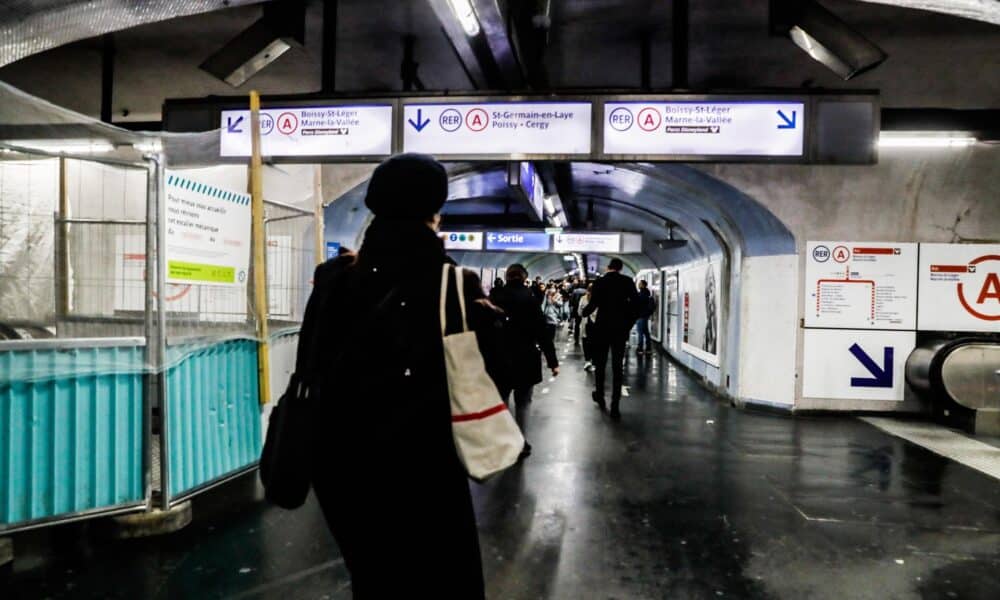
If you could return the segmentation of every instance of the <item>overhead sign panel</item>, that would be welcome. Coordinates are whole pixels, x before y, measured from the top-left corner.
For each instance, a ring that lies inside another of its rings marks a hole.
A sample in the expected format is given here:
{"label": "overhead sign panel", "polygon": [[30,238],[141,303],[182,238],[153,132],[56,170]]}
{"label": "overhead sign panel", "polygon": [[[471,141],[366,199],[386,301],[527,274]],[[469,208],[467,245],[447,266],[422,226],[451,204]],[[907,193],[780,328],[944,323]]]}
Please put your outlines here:
{"label": "overhead sign panel", "polygon": [[553,236],[553,250],[557,252],[608,253],[616,254],[621,252],[621,235],[614,233],[559,233]]}
{"label": "overhead sign panel", "polygon": [[422,103],[406,104],[403,108],[403,151],[408,152],[421,152],[443,157],[459,155],[465,156],[488,155],[588,155],[591,150],[591,102],[556,102],[545,102]]}
{"label": "overhead sign panel", "polygon": [[501,251],[548,252],[550,248],[550,235],[546,233],[536,232],[491,231],[486,233],[485,242],[485,250],[490,251]]}
{"label": "overhead sign panel", "polygon": [[905,363],[916,344],[916,333],[912,331],[877,331],[809,329],[804,331],[803,386],[802,395],[807,398],[866,400],[903,401],[905,392]]}
{"label": "overhead sign panel", "polygon": [[1000,244],[921,244],[919,274],[921,300],[918,323],[921,330],[942,331],[1000,332]]}
{"label": "overhead sign panel", "polygon": [[707,101],[647,101],[607,102],[604,106],[604,154],[613,155],[802,157],[804,149],[805,103],[793,101]]}
{"label": "overhead sign panel", "polygon": [[443,231],[438,234],[443,241],[446,250],[464,250],[479,251],[483,250],[483,245],[484,235],[480,232],[449,232]]}
{"label": "overhead sign panel", "polygon": [[916,328],[917,298],[917,243],[855,242],[807,242],[805,280],[805,326],[812,327],[912,330]]}
{"label": "overhead sign panel", "polygon": [[[304,156],[387,156],[392,153],[393,110],[391,104],[339,105],[264,109],[260,111],[261,155],[287,157]],[[221,112],[220,153],[222,157],[244,157],[251,155],[250,110],[227,110]]]}

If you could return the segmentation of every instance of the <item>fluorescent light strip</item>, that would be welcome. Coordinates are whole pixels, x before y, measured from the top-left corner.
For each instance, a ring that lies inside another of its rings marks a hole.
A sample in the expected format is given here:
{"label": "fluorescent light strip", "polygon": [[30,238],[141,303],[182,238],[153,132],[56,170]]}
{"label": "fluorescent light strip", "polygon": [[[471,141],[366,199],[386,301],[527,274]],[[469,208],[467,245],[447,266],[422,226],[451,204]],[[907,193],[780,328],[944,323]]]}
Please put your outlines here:
{"label": "fluorescent light strip", "polygon": [[879,137],[878,144],[879,148],[961,148],[974,145],[978,140],[974,137],[967,134],[955,133],[943,134],[931,132],[882,132]]}
{"label": "fluorescent light strip", "polygon": [[480,24],[470,0],[449,0],[452,10],[462,27],[467,36],[473,37],[479,34],[480,30]]}

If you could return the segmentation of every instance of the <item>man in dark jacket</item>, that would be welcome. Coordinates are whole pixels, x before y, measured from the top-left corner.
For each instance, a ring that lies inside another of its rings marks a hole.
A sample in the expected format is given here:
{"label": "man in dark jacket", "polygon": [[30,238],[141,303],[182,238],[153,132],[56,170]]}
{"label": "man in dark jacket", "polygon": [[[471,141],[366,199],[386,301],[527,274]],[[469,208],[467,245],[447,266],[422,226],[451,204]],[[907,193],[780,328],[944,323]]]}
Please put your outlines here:
{"label": "man in dark jacket", "polygon": [[[552,338],[548,335],[544,316],[527,281],[528,271],[520,264],[512,264],[506,271],[506,284],[490,298],[504,313],[501,341],[503,352],[503,372],[499,377],[501,394],[506,402],[513,391],[515,414],[523,430],[526,405],[531,402],[533,387],[542,381],[541,352],[545,356],[547,365],[554,376],[558,375],[559,366]],[[524,452],[525,456],[531,452],[531,445],[526,443]]]}
{"label": "man in dark jacket", "polygon": [[610,261],[606,274],[598,279],[593,285],[591,300],[582,313],[585,318],[596,310],[597,314],[593,329],[593,354],[596,371],[596,389],[593,393],[592,398],[602,411],[606,409],[604,392],[605,382],[605,368],[610,350],[612,361],[612,400],[610,416],[614,419],[620,418],[619,406],[622,391],[625,347],[629,332],[638,314],[638,294],[633,280],[621,273],[623,266],[621,259],[615,258]]}
{"label": "man in dark jacket", "polygon": [[[448,177],[443,167],[429,156],[406,154],[388,159],[373,172],[365,203],[375,215],[357,255],[339,257],[319,266],[304,320],[316,329],[318,342],[309,354],[308,369],[316,387],[315,432],[312,455],[313,489],[351,575],[354,598],[405,598],[426,595],[444,598],[482,599],[485,595],[478,536],[467,475],[457,455],[452,435],[450,402],[439,319],[439,299],[443,265],[451,262],[433,228],[447,196]],[[485,299],[476,274],[466,271],[464,291],[470,327],[477,331],[488,372],[498,372],[490,340],[498,316]],[[457,296],[447,304],[449,332],[461,327]],[[426,542],[434,539],[436,551],[427,553]],[[399,490],[419,490],[402,498]]]}
{"label": "man in dark jacket", "polygon": [[638,292],[639,296],[638,307],[639,312],[637,321],[635,327],[637,334],[637,353],[651,354],[652,350],[652,345],[649,328],[649,319],[655,312],[656,308],[656,304],[651,292],[648,287],[648,282],[641,279],[638,283]]}

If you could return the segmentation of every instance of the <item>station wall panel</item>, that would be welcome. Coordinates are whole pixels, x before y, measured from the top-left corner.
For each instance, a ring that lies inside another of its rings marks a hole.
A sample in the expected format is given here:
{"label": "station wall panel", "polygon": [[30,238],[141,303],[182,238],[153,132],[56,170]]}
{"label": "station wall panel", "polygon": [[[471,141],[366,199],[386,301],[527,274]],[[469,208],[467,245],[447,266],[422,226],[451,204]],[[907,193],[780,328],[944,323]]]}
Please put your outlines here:
{"label": "station wall panel", "polygon": [[0,529],[89,512],[145,503],[143,452],[143,346],[126,347],[64,348],[0,351]]}
{"label": "station wall panel", "polygon": [[172,346],[167,353],[174,357],[166,374],[166,424],[169,498],[176,498],[255,464],[259,459],[262,446],[259,395],[257,341],[245,339],[236,339],[201,347],[193,346]]}

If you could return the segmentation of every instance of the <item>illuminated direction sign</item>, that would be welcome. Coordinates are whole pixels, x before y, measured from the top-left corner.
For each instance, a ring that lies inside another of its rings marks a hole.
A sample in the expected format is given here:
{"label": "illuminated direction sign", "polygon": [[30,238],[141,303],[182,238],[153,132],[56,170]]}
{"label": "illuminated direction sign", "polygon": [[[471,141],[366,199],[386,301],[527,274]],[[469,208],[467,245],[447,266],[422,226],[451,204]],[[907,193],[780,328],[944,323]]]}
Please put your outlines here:
{"label": "illuminated direction sign", "polygon": [[546,233],[534,232],[490,231],[485,234],[485,250],[490,251],[513,251],[546,252],[550,251],[550,235]]}
{"label": "illuminated direction sign", "polygon": [[553,250],[557,252],[576,252],[617,253],[621,252],[621,235],[616,233],[558,233],[553,236]]}
{"label": "illuminated direction sign", "polygon": [[403,108],[403,151],[428,153],[437,156],[460,155],[589,155],[591,151],[591,102],[484,102],[480,103],[432,103],[406,104]]}
{"label": "illuminated direction sign", "polygon": [[805,106],[803,102],[780,101],[629,101],[625,102],[607,102],[604,107],[604,154],[616,155],[731,156],[753,156],[800,157],[804,153]]}
{"label": "illuminated direction sign", "polygon": [[[261,109],[260,114],[261,150],[262,156],[389,156],[392,152],[393,109],[391,104],[355,106],[342,105]],[[224,157],[245,157],[251,155],[250,110],[226,110],[221,113],[220,142],[220,155]]]}
{"label": "illuminated direction sign", "polygon": [[919,329],[937,331],[1000,332],[1000,244],[921,244],[920,250],[919,281],[921,296],[919,311]]}

